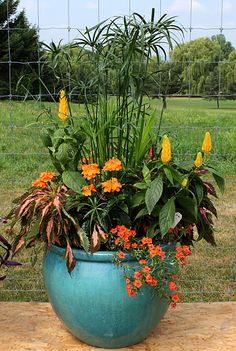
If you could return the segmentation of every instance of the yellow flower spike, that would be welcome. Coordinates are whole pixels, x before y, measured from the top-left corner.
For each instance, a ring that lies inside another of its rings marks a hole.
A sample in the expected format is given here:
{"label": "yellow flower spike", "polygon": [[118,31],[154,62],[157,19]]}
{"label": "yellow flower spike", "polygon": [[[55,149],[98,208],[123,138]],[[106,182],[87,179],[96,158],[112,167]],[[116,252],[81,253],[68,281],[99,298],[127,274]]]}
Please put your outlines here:
{"label": "yellow flower spike", "polygon": [[167,135],[164,135],[163,138],[162,146],[161,157],[161,161],[164,163],[168,163],[171,159],[171,146],[170,141]]}
{"label": "yellow flower spike", "polygon": [[198,152],[194,163],[197,168],[201,167],[203,162],[202,152],[201,154],[201,152]]}
{"label": "yellow flower spike", "polygon": [[210,153],[212,148],[211,137],[211,136],[209,132],[206,132],[205,135],[202,146],[202,151],[205,153]]}
{"label": "yellow flower spike", "polygon": [[60,120],[65,121],[68,119],[68,115],[69,111],[67,98],[64,90],[62,90],[60,91],[59,106],[59,111],[58,116]]}
{"label": "yellow flower spike", "polygon": [[188,184],[188,178],[184,178],[181,184],[182,187],[186,187]]}

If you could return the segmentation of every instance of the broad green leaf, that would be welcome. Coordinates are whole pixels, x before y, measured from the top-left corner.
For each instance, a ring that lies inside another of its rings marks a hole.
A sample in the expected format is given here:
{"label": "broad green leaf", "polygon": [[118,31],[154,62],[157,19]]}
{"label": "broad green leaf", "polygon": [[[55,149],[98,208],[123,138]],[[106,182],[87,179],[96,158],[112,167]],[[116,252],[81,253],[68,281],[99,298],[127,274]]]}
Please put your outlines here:
{"label": "broad green leaf", "polygon": [[147,208],[142,208],[144,209],[141,209],[138,213],[135,218],[135,220],[148,214],[148,212]]}
{"label": "broad green leaf", "polygon": [[159,222],[161,233],[162,239],[171,227],[173,225],[175,213],[175,204],[174,197],[173,197],[169,199],[162,208],[159,215]]}
{"label": "broad green leaf", "polygon": [[149,224],[148,230],[146,236],[149,237],[153,238],[155,235],[155,229],[157,225],[156,221],[154,224],[153,222],[150,226]]}
{"label": "broad green leaf", "polygon": [[142,170],[143,177],[146,179],[150,179],[150,170],[149,169],[145,164]]}
{"label": "broad green leaf", "polygon": [[138,182],[140,183],[135,183],[134,186],[135,187],[139,189],[147,189],[148,188],[148,184],[145,182]]}
{"label": "broad green leaf", "polygon": [[180,209],[180,211],[183,215],[183,217],[188,217],[189,220],[195,222],[197,219],[198,212],[197,201],[194,195],[192,193],[192,197],[186,196],[179,196],[177,199],[177,201],[180,207],[183,209],[184,209],[184,215]]}
{"label": "broad green leaf", "polygon": [[85,185],[85,180],[78,171],[64,171],[62,175],[62,179],[65,185],[69,188],[77,192],[79,192],[81,191],[81,187]]}
{"label": "broad green leaf", "polygon": [[170,169],[166,167],[163,167],[164,172],[167,178],[173,186],[173,183],[174,185],[172,173]]}
{"label": "broad green leaf", "polygon": [[62,163],[64,164],[68,162],[69,160],[69,145],[67,143],[64,143],[60,144],[57,151],[55,155],[57,159],[58,160]]}
{"label": "broad green leaf", "polygon": [[215,173],[212,173],[213,176],[216,183],[222,194],[224,193],[225,187],[225,182],[223,178],[219,175]]}
{"label": "broad green leaf", "polygon": [[159,200],[163,192],[163,181],[161,176],[158,176],[157,178],[152,181],[150,186],[147,190],[145,196],[145,201],[148,211],[148,212],[150,215],[155,206]]}
{"label": "broad green leaf", "polygon": [[139,192],[135,194],[132,199],[132,206],[133,208],[137,207],[142,204],[144,203],[145,197],[145,193],[143,192]]}

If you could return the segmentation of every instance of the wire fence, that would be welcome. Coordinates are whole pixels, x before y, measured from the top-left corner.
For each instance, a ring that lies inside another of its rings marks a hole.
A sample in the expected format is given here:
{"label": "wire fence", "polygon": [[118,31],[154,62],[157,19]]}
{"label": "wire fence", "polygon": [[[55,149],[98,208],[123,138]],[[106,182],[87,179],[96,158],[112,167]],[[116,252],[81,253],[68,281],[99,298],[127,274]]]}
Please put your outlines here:
{"label": "wire fence", "polygon": [[[62,0],[59,5],[52,0],[45,8],[46,0],[35,0],[31,9],[26,8],[29,3],[25,2],[26,15],[34,14],[33,20],[38,38],[37,48],[33,60],[14,60],[12,43],[13,33],[25,31],[25,27],[12,27],[11,17],[9,17],[11,1],[7,0],[6,21],[7,25],[0,27],[0,32],[6,32],[7,49],[4,60],[0,60],[0,73],[8,71],[7,91],[0,95],[0,124],[1,136],[0,147],[1,195],[0,214],[4,215],[9,209],[11,200],[26,187],[37,174],[49,166],[47,152],[41,150],[37,126],[25,127],[32,123],[45,105],[44,101],[49,95],[43,87],[41,51],[40,41],[44,41],[48,44],[52,38],[57,43],[62,37],[65,43],[70,43],[78,34],[78,29],[83,31],[87,22],[91,26],[113,15],[129,15],[134,12],[150,13],[153,6],[159,16],[174,12],[180,22],[182,18],[185,33],[185,42],[190,42],[199,37],[208,37],[222,33],[233,40],[236,32],[236,22],[224,23],[230,2],[226,0],[215,1],[213,10],[211,5],[199,0],[182,1],[178,0],[151,0],[144,6],[141,1],[123,0],[118,4],[108,5],[109,1],[103,0],[78,2],[74,0]],[[236,248],[235,227],[236,204],[235,199],[236,191],[234,186],[236,169],[235,165],[236,105],[233,101],[236,97],[236,86],[228,93],[221,92],[224,78],[224,66],[231,66],[235,75],[235,62],[226,62],[223,57],[221,44],[217,59],[208,60],[203,58],[193,61],[190,50],[185,65],[188,84],[184,92],[164,94],[173,105],[166,110],[167,120],[163,128],[173,134],[178,148],[178,156],[193,157],[193,150],[204,131],[210,128],[213,135],[214,145],[213,159],[229,172],[225,197],[218,201],[219,215],[220,219],[217,228],[219,235],[217,249],[199,244],[194,251],[194,255],[181,282],[182,293],[187,301],[217,301],[234,300],[236,291],[236,261],[234,253]],[[0,300],[34,300],[43,301],[47,300],[42,278],[40,253],[33,268],[32,263],[35,259],[35,253],[26,252],[18,259],[23,263],[22,267],[10,271],[0,291]],[[24,101],[26,95],[13,91],[13,72],[16,65],[27,67],[37,65],[38,89],[36,93],[27,96],[30,101]],[[214,91],[195,93],[192,72],[192,64],[198,64],[202,70],[209,64],[217,67],[216,87]],[[159,84],[158,92],[153,97],[158,109],[162,104],[163,93]],[[53,25],[55,9],[59,6],[58,24]],[[201,22],[200,8],[207,13],[205,17],[206,22]],[[185,138],[185,146],[178,145],[177,137]],[[70,68],[68,68],[68,91],[70,91],[71,79]],[[178,107],[179,98],[184,99],[184,108]],[[29,148],[29,140],[32,136],[36,142]],[[207,22],[212,11],[215,15],[213,20]],[[178,128],[170,122],[179,119]],[[225,148],[225,138],[231,139]],[[203,125],[200,117],[206,114]],[[88,8],[93,13],[90,18]],[[175,61],[176,66],[183,61]],[[189,151],[188,144],[194,147]],[[209,117],[204,110],[210,111]],[[56,97],[58,91],[51,94]],[[218,105],[214,102],[209,99],[214,98]],[[31,114],[31,119],[24,117]],[[160,72],[160,83],[163,78]],[[23,0],[21,6],[25,6]],[[200,108],[195,106],[201,104]],[[75,111],[79,112],[81,107]]]}

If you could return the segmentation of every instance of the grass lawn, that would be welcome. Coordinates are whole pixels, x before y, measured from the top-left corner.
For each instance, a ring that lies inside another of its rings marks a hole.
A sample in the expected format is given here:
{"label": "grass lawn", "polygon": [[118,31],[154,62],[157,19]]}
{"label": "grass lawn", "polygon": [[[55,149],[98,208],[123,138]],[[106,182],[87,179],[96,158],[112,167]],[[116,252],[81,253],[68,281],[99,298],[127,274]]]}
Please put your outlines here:
{"label": "grass lawn", "polygon": [[[213,152],[211,156],[211,162],[217,166],[226,177],[226,192],[217,202],[219,215],[219,219],[216,223],[217,230],[216,235],[218,247],[214,248],[204,243],[197,244],[189,264],[183,272],[181,283],[181,290],[186,301],[215,301],[236,300],[236,267],[235,256],[236,242],[235,238],[236,216],[236,190],[235,186],[236,170],[236,101],[222,101],[218,111],[215,101],[194,98],[169,98],[167,102],[167,108],[164,112],[162,122],[161,133],[169,133],[173,147],[174,157],[184,160],[193,159],[200,148],[205,131],[210,131],[213,139]],[[4,215],[10,207],[10,201],[28,187],[41,171],[52,170],[51,164],[48,158],[47,150],[43,148],[39,136],[40,128],[34,123],[44,108],[51,108],[57,115],[57,105],[48,103],[42,104],[35,102],[20,102],[0,101],[0,191],[1,195],[0,208],[0,215]],[[32,268],[29,262],[34,256],[31,252],[24,252],[19,259],[26,263],[22,267],[9,270],[8,277],[0,291],[0,300],[34,300],[43,301],[47,299],[43,289],[40,261]],[[153,99],[151,103],[153,108],[157,109],[157,115],[160,116],[161,106],[161,100]],[[72,111],[75,116],[83,112],[83,105],[72,104]]]}

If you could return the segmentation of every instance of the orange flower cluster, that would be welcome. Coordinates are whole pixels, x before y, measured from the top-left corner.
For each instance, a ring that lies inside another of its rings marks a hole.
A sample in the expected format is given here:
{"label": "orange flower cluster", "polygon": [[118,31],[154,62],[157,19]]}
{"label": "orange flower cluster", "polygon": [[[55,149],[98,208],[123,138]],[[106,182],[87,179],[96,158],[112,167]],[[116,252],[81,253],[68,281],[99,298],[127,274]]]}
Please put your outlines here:
{"label": "orange flower cluster", "polygon": [[89,184],[91,185],[85,186],[82,188],[82,194],[85,196],[91,196],[92,192],[96,192],[96,189],[93,184]]}
{"label": "orange flower cluster", "polygon": [[147,245],[147,246],[149,250],[149,254],[151,258],[158,256],[159,256],[163,261],[165,257],[165,253],[162,249],[161,246],[157,245],[155,247],[152,243],[152,239],[148,237],[143,237],[141,241],[143,245]]}
{"label": "orange flower cluster", "polygon": [[44,172],[42,173],[41,173],[39,178],[36,180],[32,182],[32,186],[35,187],[46,188],[47,186],[47,182],[51,181],[56,175],[54,172]]}
{"label": "orange flower cluster", "polygon": [[[117,236],[117,238],[115,240],[115,245],[121,245],[125,248],[123,249],[129,249],[132,247],[133,249],[138,247],[138,246],[135,242],[135,246],[131,246],[133,245],[130,241],[132,237],[133,239],[136,235],[136,231],[135,230],[131,230],[127,228],[123,225],[117,225],[116,227],[111,229],[110,232],[112,234]],[[120,256],[119,258],[121,258]]]}
{"label": "orange flower cluster", "polygon": [[190,248],[191,247],[184,245],[186,246],[178,247],[177,246],[176,251],[175,258],[180,260],[182,263],[181,262],[181,267],[185,266],[186,264],[186,257],[191,255],[192,254]]}
{"label": "orange flower cluster", "polygon": [[118,159],[112,159],[108,160],[105,164],[103,168],[104,171],[118,171],[122,169],[122,165],[120,160]]}
{"label": "orange flower cluster", "polygon": [[81,164],[80,167],[82,169],[82,173],[85,178],[89,180],[95,178],[98,173],[99,175],[100,171],[98,165],[99,164],[94,163],[92,164]]}
{"label": "orange flower cluster", "polygon": [[104,192],[119,192],[122,186],[118,181],[117,178],[111,178],[111,179],[107,181],[102,183],[102,188]]}

